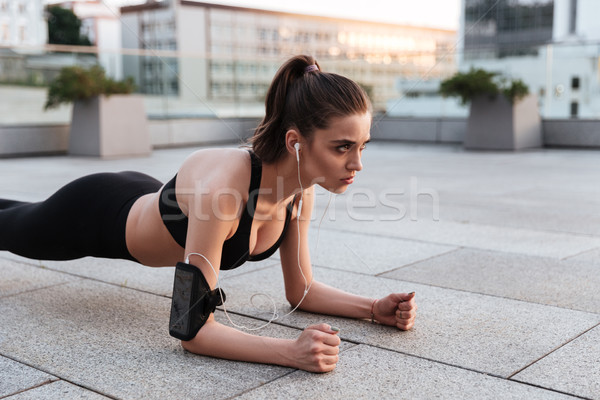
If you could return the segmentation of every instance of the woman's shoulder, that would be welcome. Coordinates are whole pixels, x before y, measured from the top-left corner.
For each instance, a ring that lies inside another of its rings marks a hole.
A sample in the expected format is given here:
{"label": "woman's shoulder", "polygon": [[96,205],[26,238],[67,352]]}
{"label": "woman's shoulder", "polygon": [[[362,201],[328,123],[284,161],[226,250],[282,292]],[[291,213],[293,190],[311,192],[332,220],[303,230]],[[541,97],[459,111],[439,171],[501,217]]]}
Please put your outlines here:
{"label": "woman's shoulder", "polygon": [[249,152],[245,149],[227,148],[211,148],[196,151],[186,158],[178,172],[178,185],[183,182],[185,186],[208,186],[213,188],[234,189],[248,187],[251,175],[251,161]]}

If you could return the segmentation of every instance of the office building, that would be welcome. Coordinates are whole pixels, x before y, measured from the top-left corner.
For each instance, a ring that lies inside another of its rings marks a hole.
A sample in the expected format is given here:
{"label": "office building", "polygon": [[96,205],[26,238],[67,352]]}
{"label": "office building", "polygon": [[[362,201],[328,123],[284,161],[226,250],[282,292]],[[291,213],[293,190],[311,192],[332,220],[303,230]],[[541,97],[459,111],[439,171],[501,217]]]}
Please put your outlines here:
{"label": "office building", "polygon": [[522,55],[537,54],[539,46],[551,42],[553,35],[554,7],[554,0],[525,1],[505,0],[464,0],[463,21],[461,25],[464,41],[464,59],[498,58]]}
{"label": "office building", "polygon": [[[498,73],[509,79],[522,79],[529,87],[530,91],[538,96],[540,114],[545,118],[600,118],[600,26],[595,19],[600,13],[600,2],[593,0],[463,0],[459,34],[461,38],[458,50],[459,69],[481,68]],[[460,117],[468,115],[468,107],[460,105],[456,98],[442,99],[437,92],[441,79],[436,79],[426,82],[398,79],[396,84],[403,97],[388,101],[388,113],[398,116],[435,116]]]}
{"label": "office building", "polygon": [[467,69],[473,66],[503,73],[510,78],[521,78],[539,98],[541,115],[546,118],[600,118],[600,27],[596,19],[600,12],[600,2],[592,0],[502,0],[498,2],[485,0],[464,0],[460,33],[464,40],[460,69]]}
{"label": "office building", "polygon": [[123,48],[148,49],[144,57],[126,57],[124,61],[125,75],[134,76],[143,92],[150,94],[168,94],[185,98],[201,98],[216,102],[233,101],[248,103],[262,103],[269,84],[280,63],[289,56],[302,53],[314,55],[324,69],[349,76],[364,86],[371,96],[376,109],[383,109],[387,100],[397,94],[394,84],[396,77],[403,76],[417,78],[425,74],[439,76],[455,68],[454,54],[450,51],[456,40],[455,31],[315,16],[220,5],[184,0],[164,0],[121,8],[123,27]]}

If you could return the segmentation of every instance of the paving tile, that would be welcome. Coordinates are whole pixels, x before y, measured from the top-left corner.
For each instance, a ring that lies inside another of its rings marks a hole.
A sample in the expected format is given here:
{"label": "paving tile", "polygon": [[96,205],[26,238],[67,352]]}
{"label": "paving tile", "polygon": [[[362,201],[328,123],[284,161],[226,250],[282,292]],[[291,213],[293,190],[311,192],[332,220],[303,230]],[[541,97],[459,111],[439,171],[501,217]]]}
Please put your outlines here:
{"label": "paving tile", "polygon": [[325,266],[332,268],[374,275],[454,250],[457,247],[438,245],[399,239],[322,229],[320,230],[311,230],[309,237],[311,251],[311,259],[313,264]]}
{"label": "paving tile", "polygon": [[[137,289],[164,296],[171,296],[172,291],[174,267],[151,268],[128,260],[106,259],[87,257],[75,260],[65,261],[33,260],[11,254],[3,251],[1,255],[5,258],[34,266],[41,266],[50,271],[58,271],[81,277],[88,278],[125,287]],[[242,268],[229,271],[222,271],[221,278],[232,276],[279,263],[278,259],[274,258],[257,262],[250,262]],[[70,279],[68,274],[55,274],[65,280]],[[22,279],[27,280],[28,276]]]}
{"label": "paving tile", "polygon": [[258,293],[264,293],[271,296],[277,307],[281,323],[301,328],[313,323],[326,322],[341,328],[341,337],[346,340],[377,346],[499,376],[506,377],[553,350],[582,332],[600,322],[600,315],[507,299],[400,281],[315,267],[315,279],[335,287],[370,297],[383,296],[392,292],[407,292],[416,291],[419,310],[415,327],[410,332],[401,332],[394,328],[370,324],[363,321],[299,312],[284,316],[290,309],[285,300],[281,272],[278,267],[259,271],[229,280],[223,287],[227,294],[226,306],[232,311],[267,319],[272,317],[272,305],[265,296],[257,297],[254,306],[250,302],[251,295]]}
{"label": "paving tile", "polygon": [[58,399],[81,400],[99,400],[108,399],[110,398],[78,386],[69,383],[64,381],[58,381],[38,387],[32,389],[9,397],[10,400],[37,400]]}
{"label": "paving tile", "polygon": [[600,313],[600,276],[597,265],[573,258],[563,261],[556,259],[469,249],[461,249],[408,266],[382,275],[389,278],[415,282],[473,292],[488,294],[589,312]]}
{"label": "paving tile", "polygon": [[[573,209],[572,202],[573,197],[586,195],[581,193],[577,194],[571,193],[567,196],[560,197],[540,189],[541,195],[548,196],[542,199],[535,189],[535,196],[525,192],[512,193],[499,196],[492,196],[488,194],[470,193],[446,193],[442,195],[442,203],[440,207],[440,213],[445,221],[491,225],[498,225],[512,228],[531,229],[542,231],[551,231],[563,233],[583,234],[600,236],[600,216],[596,211],[600,206],[600,199],[593,202],[577,201],[577,207]],[[549,218],[549,210],[553,211],[552,218]],[[600,198],[600,194],[595,197]]]}
{"label": "paving tile", "polygon": [[[4,258],[0,257],[0,297],[8,296],[45,287],[61,284],[78,280],[78,278],[55,272],[36,266],[30,265]],[[2,255],[7,252],[1,252]]]}
{"label": "paving tile", "polygon": [[172,291],[174,268],[172,267],[157,268],[147,267],[131,261],[126,260],[110,259],[111,260],[91,257],[86,257],[78,260],[62,261],[53,261],[43,260],[42,264],[53,270],[65,272],[78,276],[98,280],[103,282],[115,284],[124,287],[137,289],[164,296],[170,296]]}
{"label": "paving tile", "polygon": [[412,221],[408,218],[395,221],[389,221],[379,220],[375,211],[371,221],[356,221],[340,212],[337,216],[336,221],[323,223],[323,228],[367,234],[372,234],[445,245],[514,253],[561,259],[600,247],[600,237],[520,228],[514,228],[497,225],[490,225],[439,220],[435,221],[425,218]]}
{"label": "paving tile", "polygon": [[600,399],[600,327],[596,327],[532,365],[513,377],[514,380],[531,383],[556,390],[573,394],[587,398]]}
{"label": "paving tile", "polygon": [[572,397],[546,390],[458,368],[365,345],[359,345],[340,354],[340,360],[336,369],[330,373],[319,375],[298,371],[245,393],[236,398],[242,400],[258,399],[323,398],[376,399],[448,399],[452,398],[469,399],[571,399]]}
{"label": "paving tile", "polygon": [[600,267],[600,247],[595,249],[581,253],[572,257],[565,259],[568,261],[585,263],[593,266]]}
{"label": "paving tile", "polygon": [[[84,280],[36,291],[35,295],[23,294],[0,299],[0,352],[92,390],[119,398],[161,399],[166,398],[227,398],[293,371],[282,367],[221,360],[191,354],[184,351],[178,341],[168,335],[167,330],[170,300],[163,297],[102,283]],[[299,331],[271,324],[259,334],[283,337],[297,337]],[[225,320],[219,312],[218,319]]]}
{"label": "paving tile", "polygon": [[0,398],[40,385],[53,381],[58,379],[58,378],[5,357],[0,356]]}

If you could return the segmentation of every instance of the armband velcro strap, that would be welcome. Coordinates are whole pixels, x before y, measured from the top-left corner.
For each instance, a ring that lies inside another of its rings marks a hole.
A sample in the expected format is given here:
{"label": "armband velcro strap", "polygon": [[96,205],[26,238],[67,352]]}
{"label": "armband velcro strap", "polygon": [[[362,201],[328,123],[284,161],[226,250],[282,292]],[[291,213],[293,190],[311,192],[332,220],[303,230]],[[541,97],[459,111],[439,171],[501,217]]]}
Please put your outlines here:
{"label": "armband velcro strap", "polygon": [[218,288],[211,290],[201,270],[195,266],[178,261],[175,272],[169,328],[170,335],[181,340],[187,341],[193,339],[209,317],[222,302],[221,293],[224,301],[226,295]]}

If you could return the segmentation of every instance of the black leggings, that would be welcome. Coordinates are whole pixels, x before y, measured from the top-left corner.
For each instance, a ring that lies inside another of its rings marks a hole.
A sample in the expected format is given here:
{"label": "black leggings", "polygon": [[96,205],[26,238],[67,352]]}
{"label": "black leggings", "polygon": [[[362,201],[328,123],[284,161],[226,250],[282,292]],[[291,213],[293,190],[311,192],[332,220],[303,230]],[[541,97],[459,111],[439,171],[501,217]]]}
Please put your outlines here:
{"label": "black leggings", "polygon": [[156,192],[161,188],[162,183],[147,175],[136,172],[127,171],[118,173],[99,173],[83,177],[69,183],[43,202],[32,203],[0,199],[0,250],[5,250],[29,258],[43,260],[69,260],[88,256],[125,259],[136,261],[128,251],[125,239],[125,229],[128,214],[135,200],[145,194]]}

